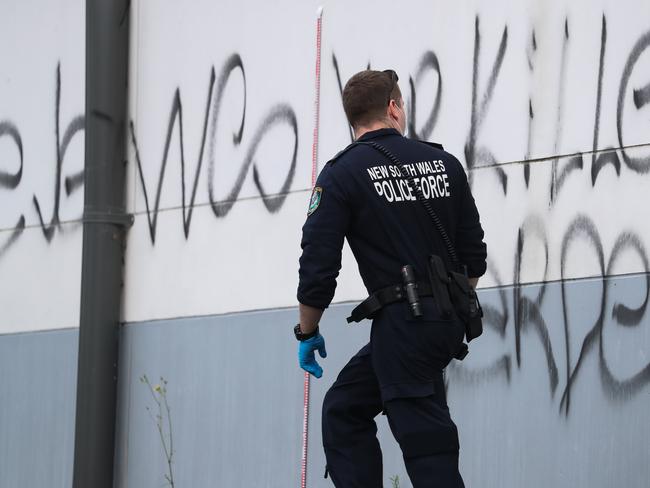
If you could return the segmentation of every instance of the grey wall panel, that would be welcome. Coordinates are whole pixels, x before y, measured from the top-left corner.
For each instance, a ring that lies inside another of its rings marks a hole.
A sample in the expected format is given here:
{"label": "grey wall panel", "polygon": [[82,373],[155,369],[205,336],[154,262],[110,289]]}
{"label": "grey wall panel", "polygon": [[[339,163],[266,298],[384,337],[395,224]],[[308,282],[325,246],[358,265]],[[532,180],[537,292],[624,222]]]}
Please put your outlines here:
{"label": "grey wall panel", "polygon": [[465,363],[454,362],[448,371],[450,405],[460,426],[463,470],[469,486],[583,487],[650,486],[650,386],[650,316],[647,311],[648,275],[638,275],[603,280],[598,279],[493,290],[482,294],[489,312],[488,329]]}
{"label": "grey wall panel", "polygon": [[43,332],[0,335],[0,488],[68,488],[72,485],[78,334],[76,329]]}
{"label": "grey wall panel", "polygon": [[[486,290],[481,293],[486,315],[486,332],[470,346],[470,356],[462,363],[454,361],[447,371],[450,407],[461,434],[461,468],[468,486],[608,488],[612,486],[647,487],[650,481],[650,321],[647,311],[648,276],[633,276]],[[124,328],[120,378],[121,400],[118,433],[118,481],[120,488],[160,487],[168,468],[154,417],[150,418],[145,407],[155,407],[154,399],[138,378],[145,373],[153,379],[166,378],[171,412],[174,447],[173,467],[176,486],[299,487],[303,394],[303,378],[296,361],[296,345],[290,330],[298,315],[294,309],[130,324]],[[350,304],[331,306],[321,324],[329,348],[322,379],[312,380],[308,487],[332,486],[322,478],[324,463],[320,431],[320,406],[325,392],[350,356],[368,340],[369,324],[345,326]],[[384,450],[384,480],[399,474],[402,487],[409,487],[399,450],[391,436],[384,417],[378,417],[379,436]]]}
{"label": "grey wall panel", "polygon": [[139,378],[145,373],[157,383],[161,376],[167,380],[167,397],[170,406],[174,447],[174,478],[177,486],[205,487],[210,486],[296,486],[299,482],[303,401],[302,376],[295,363],[296,342],[290,330],[296,321],[295,311],[273,311],[225,316],[163,321],[126,327],[123,333],[120,381],[121,404],[118,437],[118,477],[119,487],[160,487],[168,470],[155,419],[149,416],[146,407],[156,408],[155,401]]}

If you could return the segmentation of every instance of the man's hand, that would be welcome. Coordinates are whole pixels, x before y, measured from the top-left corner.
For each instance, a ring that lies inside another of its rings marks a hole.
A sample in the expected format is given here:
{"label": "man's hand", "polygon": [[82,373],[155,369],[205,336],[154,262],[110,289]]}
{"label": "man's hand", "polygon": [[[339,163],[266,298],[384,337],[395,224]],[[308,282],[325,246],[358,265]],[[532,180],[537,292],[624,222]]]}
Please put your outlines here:
{"label": "man's hand", "polygon": [[323,336],[319,333],[315,336],[299,343],[298,353],[299,363],[301,368],[318,378],[322,376],[323,371],[320,365],[316,361],[314,351],[318,350],[319,354],[322,358],[326,358],[327,355],[325,347],[325,342]]}

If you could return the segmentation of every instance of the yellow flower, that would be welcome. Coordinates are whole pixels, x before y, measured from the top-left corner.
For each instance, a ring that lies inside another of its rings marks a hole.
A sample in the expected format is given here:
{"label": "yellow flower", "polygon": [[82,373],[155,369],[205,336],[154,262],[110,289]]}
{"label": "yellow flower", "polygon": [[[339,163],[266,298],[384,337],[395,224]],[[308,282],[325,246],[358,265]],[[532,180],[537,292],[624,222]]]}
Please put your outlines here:
{"label": "yellow flower", "polygon": [[161,387],[160,385],[156,385],[154,388],[154,389],[156,392],[160,392],[161,391]]}

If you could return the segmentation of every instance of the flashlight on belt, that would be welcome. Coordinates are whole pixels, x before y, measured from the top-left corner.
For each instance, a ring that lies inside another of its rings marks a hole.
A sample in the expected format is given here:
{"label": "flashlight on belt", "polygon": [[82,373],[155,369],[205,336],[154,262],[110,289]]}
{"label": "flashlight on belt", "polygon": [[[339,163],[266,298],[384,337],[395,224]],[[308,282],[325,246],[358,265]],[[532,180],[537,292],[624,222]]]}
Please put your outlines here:
{"label": "flashlight on belt", "polygon": [[401,269],[401,273],[403,281],[404,289],[406,293],[407,299],[411,312],[414,317],[422,317],[422,312],[419,300],[419,295],[417,289],[417,284],[414,271],[412,265],[404,265]]}

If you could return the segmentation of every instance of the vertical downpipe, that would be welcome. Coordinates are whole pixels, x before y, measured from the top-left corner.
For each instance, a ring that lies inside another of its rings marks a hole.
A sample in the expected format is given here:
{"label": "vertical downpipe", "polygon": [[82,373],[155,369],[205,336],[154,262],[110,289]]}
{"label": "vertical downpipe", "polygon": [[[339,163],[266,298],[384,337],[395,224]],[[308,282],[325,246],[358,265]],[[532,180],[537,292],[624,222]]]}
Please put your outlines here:
{"label": "vertical downpipe", "polygon": [[130,0],[86,0],[86,71],[84,205],[80,319],[73,481],[73,488],[112,488],[115,439],[118,345],[125,232],[132,223],[132,217],[125,213],[125,144],[127,108],[127,86]]}

